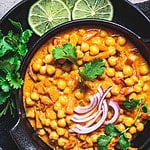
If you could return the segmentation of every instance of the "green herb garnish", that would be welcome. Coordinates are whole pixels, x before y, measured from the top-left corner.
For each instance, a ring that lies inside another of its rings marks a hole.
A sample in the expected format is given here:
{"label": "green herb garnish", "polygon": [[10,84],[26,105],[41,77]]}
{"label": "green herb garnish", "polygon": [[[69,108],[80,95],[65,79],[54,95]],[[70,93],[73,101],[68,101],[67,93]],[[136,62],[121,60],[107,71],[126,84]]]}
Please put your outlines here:
{"label": "green herb garnish", "polygon": [[0,117],[1,117],[6,114],[9,109],[12,116],[15,108],[13,97],[16,90],[16,89],[20,88],[23,83],[23,81],[20,76],[19,70],[20,68],[21,62],[26,54],[28,50],[27,47],[27,43],[32,34],[32,31],[28,29],[24,31],[23,31],[22,27],[20,23],[9,19],[10,23],[16,28],[19,30],[17,31],[19,32],[15,33],[12,31],[8,31],[7,35],[3,35],[1,29],[0,32],[0,105],[2,105],[2,109],[0,111]]}
{"label": "green herb garnish", "polygon": [[135,110],[136,109],[139,102],[138,100],[134,99],[129,99],[131,100],[127,100],[123,101],[123,105],[126,109],[131,110]]}
{"label": "green herb garnish", "polygon": [[124,134],[120,135],[119,142],[120,148],[123,150],[128,150],[128,146],[129,148],[131,144],[129,140],[126,136],[126,133],[122,133]]}
{"label": "green herb garnish", "polygon": [[104,67],[104,63],[102,59],[95,59],[91,62],[87,63],[84,64],[82,71],[80,69],[77,63],[77,60],[76,47],[74,47],[70,44],[64,44],[63,47],[56,46],[53,50],[52,52],[54,59],[66,59],[68,60],[77,66],[79,73],[79,74],[81,78],[81,92],[82,90],[82,86],[84,81],[88,80],[89,81],[93,81],[98,77],[96,76],[101,75],[103,74],[105,69]]}

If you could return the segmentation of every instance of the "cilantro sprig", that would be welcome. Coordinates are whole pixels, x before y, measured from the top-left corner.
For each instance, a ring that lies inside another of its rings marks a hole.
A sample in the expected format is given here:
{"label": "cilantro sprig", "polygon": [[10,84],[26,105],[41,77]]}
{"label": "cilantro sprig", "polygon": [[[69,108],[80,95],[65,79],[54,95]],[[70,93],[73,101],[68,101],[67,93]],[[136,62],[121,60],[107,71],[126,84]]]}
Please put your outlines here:
{"label": "cilantro sprig", "polygon": [[84,64],[82,71],[81,70],[78,65],[77,62],[77,58],[76,47],[74,47],[70,44],[64,44],[63,47],[56,46],[53,50],[52,52],[54,59],[66,59],[68,60],[77,66],[79,73],[79,74],[81,78],[81,92],[82,90],[83,82],[86,81],[93,81],[98,77],[96,76],[101,75],[103,74],[105,70],[104,66],[104,62],[103,60],[99,58],[100,59],[95,59],[91,62],[87,63]]}
{"label": "cilantro sprig", "polygon": [[32,34],[32,31],[28,29],[27,28],[24,32],[20,23],[9,19],[10,23],[16,28],[18,32],[13,32],[12,30],[8,31],[7,35],[3,35],[2,31],[0,29],[0,106],[1,104],[0,113],[0,117],[1,117],[6,114],[9,109],[12,116],[15,109],[15,107],[13,97],[16,90],[16,89],[20,88],[23,83],[23,81],[20,76],[19,70],[20,68],[21,62],[26,54],[28,50],[27,46],[27,42],[28,42]]}
{"label": "cilantro sprig", "polygon": [[108,145],[112,139],[114,137],[120,136],[119,137],[119,144],[121,148],[121,149],[126,150],[127,150],[127,149],[131,144],[129,140],[126,136],[126,132],[125,130],[122,132],[117,129],[114,124],[107,124],[109,125],[105,126],[105,131],[106,135],[103,135],[99,136],[97,140],[99,149],[106,150],[108,149]]}

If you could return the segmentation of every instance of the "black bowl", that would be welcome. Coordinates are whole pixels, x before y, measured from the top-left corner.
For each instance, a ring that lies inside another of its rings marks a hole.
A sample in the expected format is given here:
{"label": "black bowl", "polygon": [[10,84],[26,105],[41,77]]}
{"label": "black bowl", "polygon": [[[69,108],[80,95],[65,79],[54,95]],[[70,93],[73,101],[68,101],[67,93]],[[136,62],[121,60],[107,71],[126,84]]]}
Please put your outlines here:
{"label": "black bowl", "polygon": [[[85,19],[81,20],[77,20],[65,23],[54,28],[49,31],[41,37],[33,47],[32,49],[27,55],[22,65],[21,70],[21,75],[24,80],[25,73],[28,66],[33,56],[39,48],[51,38],[60,33],[66,30],[74,28],[85,27],[93,27],[98,28],[102,27],[110,29],[117,32],[118,33],[125,36],[128,39],[138,48],[141,54],[150,65],[150,49],[148,45],[148,40],[143,39],[128,29],[120,25],[115,23],[102,20],[90,19]],[[19,117],[19,119],[16,125],[11,129],[10,133],[12,137],[20,149],[23,149],[27,150],[32,149],[32,150],[41,149],[52,149],[39,138],[27,119],[25,113],[25,111],[23,103],[23,88],[21,88],[16,94],[16,99],[17,109]],[[145,127],[145,130],[136,137],[132,143],[133,145],[139,147],[139,149],[144,149],[144,148],[150,140],[149,138],[150,136],[150,132],[147,131],[150,129],[149,123],[148,121]]]}

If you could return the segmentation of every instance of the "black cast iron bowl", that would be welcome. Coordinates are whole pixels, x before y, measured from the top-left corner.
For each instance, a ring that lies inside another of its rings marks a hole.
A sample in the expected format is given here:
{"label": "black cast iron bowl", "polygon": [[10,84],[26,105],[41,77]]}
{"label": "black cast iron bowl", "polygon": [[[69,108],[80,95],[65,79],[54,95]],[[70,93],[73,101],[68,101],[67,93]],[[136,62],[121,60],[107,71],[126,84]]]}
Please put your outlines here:
{"label": "black cast iron bowl", "polygon": [[[110,29],[117,32],[118,33],[125,36],[128,39],[138,48],[142,56],[146,59],[149,65],[150,63],[150,47],[149,42],[150,44],[150,39],[144,39],[136,34],[132,32],[128,29],[118,24],[111,22],[102,20],[90,19],[85,19],[81,20],[77,20],[65,23],[54,28],[49,31],[40,38],[35,44],[32,49],[27,55],[25,59],[22,64],[21,70],[20,70],[23,80],[28,66],[33,56],[40,47],[44,44],[51,38],[60,33],[66,30],[75,28],[84,27],[94,27],[98,28],[102,27]],[[26,115],[23,103],[23,88],[22,88],[17,91],[16,96],[16,102],[18,114],[18,121],[15,126],[11,129],[10,133],[13,139],[16,143],[19,149],[22,150],[46,150],[51,149],[48,145],[43,142],[37,135],[36,131],[34,131],[26,117]],[[147,146],[150,141],[150,131],[149,133],[150,127],[150,123],[148,120],[147,122],[144,131],[138,135],[137,136],[132,142],[133,147],[134,146],[139,147],[139,149],[143,149]]]}

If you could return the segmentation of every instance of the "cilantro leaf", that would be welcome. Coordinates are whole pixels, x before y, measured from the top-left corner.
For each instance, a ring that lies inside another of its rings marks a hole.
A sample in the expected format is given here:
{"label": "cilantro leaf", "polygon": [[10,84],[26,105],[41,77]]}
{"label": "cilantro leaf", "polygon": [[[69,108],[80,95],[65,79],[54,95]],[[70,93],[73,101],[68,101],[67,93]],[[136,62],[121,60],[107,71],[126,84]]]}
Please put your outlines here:
{"label": "cilantro leaf", "polygon": [[26,30],[22,33],[21,38],[22,43],[25,43],[23,44],[27,43],[32,35],[33,32],[30,30],[28,29]]}
{"label": "cilantro leaf", "polygon": [[18,47],[18,51],[19,55],[24,56],[25,56],[28,50],[26,46],[26,44],[19,44]]}
{"label": "cilantro leaf", "polygon": [[128,148],[128,146],[129,148],[131,144],[125,134],[125,133],[121,135],[119,139],[119,143],[122,150],[127,150]]}
{"label": "cilantro leaf", "polygon": [[112,137],[118,136],[120,133],[116,128],[114,124],[107,124],[109,125],[105,126],[105,130],[106,134],[111,136]]}
{"label": "cilantro leaf", "polygon": [[11,19],[8,19],[13,26],[18,29],[22,32],[23,32],[22,25],[21,26],[20,22],[17,22]]}
{"label": "cilantro leaf", "polygon": [[131,100],[127,100],[123,101],[123,105],[126,109],[131,110],[135,110],[137,108],[139,101],[135,99],[129,99]]}
{"label": "cilantro leaf", "polygon": [[87,63],[85,64],[83,69],[81,73],[80,71],[80,75],[82,79],[82,80],[86,81],[84,80],[89,80],[94,81],[94,79],[96,79],[98,75],[102,75],[103,74],[105,69],[104,69],[103,65],[104,67],[104,63],[102,59],[94,59],[91,63]]}
{"label": "cilantro leaf", "polygon": [[15,74],[7,73],[6,79],[8,80],[11,86],[15,89],[16,89],[20,88],[23,83],[23,81],[20,77],[20,74],[18,73]]}
{"label": "cilantro leaf", "polygon": [[5,37],[1,39],[0,42],[0,57],[4,56],[9,50],[13,50],[13,47],[6,41],[6,37]]}
{"label": "cilantro leaf", "polygon": [[58,46],[53,49],[52,53],[54,58],[57,59],[63,59],[61,58],[67,59],[74,64],[77,64],[77,58],[76,47],[74,47],[70,44],[64,44],[63,47],[58,47]]}
{"label": "cilantro leaf", "polygon": [[5,92],[9,92],[10,88],[10,86],[6,80],[2,80],[1,82],[0,80],[1,89]]}
{"label": "cilantro leaf", "polygon": [[112,137],[104,135],[100,135],[102,136],[99,136],[97,140],[99,149],[101,147],[105,148],[103,147],[107,147],[112,138]]}
{"label": "cilantro leaf", "polygon": [[150,114],[150,110],[145,103],[144,106],[142,108],[143,112],[146,113]]}

